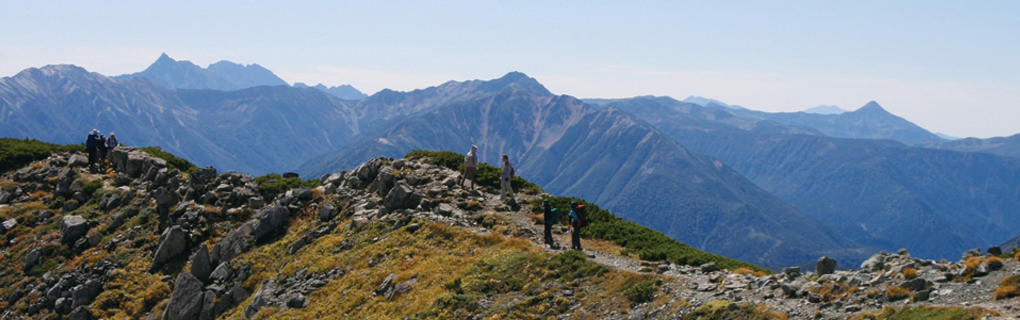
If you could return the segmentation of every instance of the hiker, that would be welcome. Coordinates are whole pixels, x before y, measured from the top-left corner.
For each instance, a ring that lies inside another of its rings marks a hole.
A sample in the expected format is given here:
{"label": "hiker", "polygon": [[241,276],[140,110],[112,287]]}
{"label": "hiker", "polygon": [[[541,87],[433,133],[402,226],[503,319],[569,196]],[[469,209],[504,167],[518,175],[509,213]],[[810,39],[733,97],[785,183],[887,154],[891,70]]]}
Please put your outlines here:
{"label": "hiker", "polygon": [[112,157],[113,151],[118,145],[119,147],[119,142],[116,137],[115,133],[111,132],[106,142],[107,153],[107,157],[106,157],[111,163],[112,161]]}
{"label": "hiker", "polygon": [[97,155],[98,147],[99,131],[96,129],[92,129],[87,137],[86,142],[86,149],[88,156],[88,165],[91,167],[95,163]]}
{"label": "hiker", "polygon": [[556,246],[552,234],[552,226],[559,222],[559,213],[557,208],[553,208],[550,203],[548,199],[543,200],[544,213],[544,217],[543,221],[544,227],[544,243],[555,249]]}
{"label": "hiker", "polygon": [[572,209],[571,209],[569,217],[570,217],[570,223],[572,227],[571,235],[572,245],[572,249],[577,250],[583,250],[581,246],[580,237],[581,228],[586,224],[586,217],[584,205],[579,204],[575,201],[571,201],[570,205]]}
{"label": "hiker", "polygon": [[474,191],[474,182],[478,167],[477,152],[477,145],[472,145],[470,151],[466,154],[465,158],[464,167],[464,171],[461,176],[458,183],[462,186],[465,178],[471,181],[471,185],[470,189]]}
{"label": "hiker", "polygon": [[509,199],[511,203],[514,202],[514,195],[511,184],[511,180],[514,175],[514,169],[509,160],[508,155],[504,154],[502,157],[502,170],[500,182],[501,186],[500,201]]}
{"label": "hiker", "polygon": [[100,168],[105,167],[105,161],[107,153],[107,145],[106,147],[107,140],[104,135],[100,134],[99,138],[97,141],[98,156],[97,160],[99,164]]}

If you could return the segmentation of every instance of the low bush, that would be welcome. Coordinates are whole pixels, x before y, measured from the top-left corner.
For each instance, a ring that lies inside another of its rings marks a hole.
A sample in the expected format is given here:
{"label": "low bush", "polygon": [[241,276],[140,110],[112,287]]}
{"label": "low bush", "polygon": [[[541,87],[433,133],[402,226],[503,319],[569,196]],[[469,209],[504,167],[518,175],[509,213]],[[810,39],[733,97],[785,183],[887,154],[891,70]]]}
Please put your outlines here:
{"label": "low bush", "polygon": [[320,185],[320,180],[316,179],[302,180],[298,177],[294,177],[284,178],[280,175],[275,173],[271,173],[266,175],[255,178],[256,183],[258,186],[264,197],[269,198],[288,190],[302,186],[310,188],[316,187]]}
{"label": "low bush", "polygon": [[[437,151],[415,150],[405,154],[406,159],[428,158],[430,163],[437,164],[456,171],[463,172],[464,168],[464,155],[450,151]],[[501,168],[480,161],[479,166],[475,179],[475,183],[480,186],[489,187],[497,189],[501,188],[499,180],[502,172]],[[540,187],[518,176],[514,176],[511,180],[511,187],[516,191],[521,191],[533,193],[539,193],[544,191]]]}
{"label": "low bush", "polygon": [[0,173],[5,172],[23,167],[34,161],[41,160],[47,158],[51,153],[68,151],[73,152],[84,152],[84,145],[60,145],[43,142],[37,140],[31,139],[0,138]]}
{"label": "low bush", "polygon": [[636,304],[652,301],[652,300],[657,289],[654,284],[654,281],[650,280],[645,280],[636,284],[628,289],[624,292],[625,296],[632,302]]}
{"label": "low bush", "polygon": [[186,173],[190,173],[197,169],[197,166],[185,159],[179,157],[163,150],[160,147],[152,146],[140,148],[141,150],[152,156],[165,160],[167,162],[167,166],[172,169],[177,169]]}
{"label": "low bush", "polygon": [[1012,275],[1003,278],[1001,282],[999,287],[995,291],[994,296],[995,300],[999,300],[1013,297],[1020,296],[1020,275]]}

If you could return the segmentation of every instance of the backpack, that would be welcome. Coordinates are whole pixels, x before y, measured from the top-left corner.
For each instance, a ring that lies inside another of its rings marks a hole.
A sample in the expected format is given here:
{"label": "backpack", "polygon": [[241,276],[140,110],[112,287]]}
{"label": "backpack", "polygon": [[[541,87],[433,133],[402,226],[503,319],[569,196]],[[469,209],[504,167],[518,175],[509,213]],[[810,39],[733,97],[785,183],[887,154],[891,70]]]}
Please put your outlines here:
{"label": "backpack", "polygon": [[576,222],[574,223],[579,227],[584,227],[588,225],[589,223],[589,219],[588,219],[584,205],[578,205],[576,209],[575,208],[575,212],[578,218]]}
{"label": "backpack", "polygon": [[546,224],[554,225],[559,223],[560,217],[560,213],[558,209],[559,208],[553,208],[550,210],[550,214],[548,218],[549,220],[550,221],[546,221]]}

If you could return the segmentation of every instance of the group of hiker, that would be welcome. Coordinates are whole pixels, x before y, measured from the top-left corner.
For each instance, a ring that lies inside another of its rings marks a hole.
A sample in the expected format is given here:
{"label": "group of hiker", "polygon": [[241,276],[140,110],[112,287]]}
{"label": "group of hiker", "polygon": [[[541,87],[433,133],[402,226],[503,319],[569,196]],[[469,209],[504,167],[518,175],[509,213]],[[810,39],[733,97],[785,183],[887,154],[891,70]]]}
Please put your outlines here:
{"label": "group of hiker", "polygon": [[101,169],[106,167],[108,161],[113,161],[109,158],[112,156],[112,150],[119,146],[119,142],[116,137],[115,133],[111,132],[108,138],[97,129],[92,129],[88,135],[85,144],[88,157],[88,164],[90,168],[98,167]]}
{"label": "group of hiker", "polygon": [[[571,229],[571,237],[572,243],[571,250],[582,250],[579,233],[588,224],[588,220],[584,205],[571,200],[568,218]],[[501,158],[500,193],[500,201],[508,201],[512,204],[515,203],[511,181],[515,174],[514,168],[510,162],[508,155],[503,154]],[[552,226],[560,222],[560,213],[558,208],[552,207],[548,199],[543,199],[544,218],[544,242],[551,247],[557,247],[552,235]],[[465,155],[464,170],[457,184],[463,185],[465,179],[470,180],[470,189],[474,190],[474,182],[478,169],[477,145],[472,145],[470,151]]]}

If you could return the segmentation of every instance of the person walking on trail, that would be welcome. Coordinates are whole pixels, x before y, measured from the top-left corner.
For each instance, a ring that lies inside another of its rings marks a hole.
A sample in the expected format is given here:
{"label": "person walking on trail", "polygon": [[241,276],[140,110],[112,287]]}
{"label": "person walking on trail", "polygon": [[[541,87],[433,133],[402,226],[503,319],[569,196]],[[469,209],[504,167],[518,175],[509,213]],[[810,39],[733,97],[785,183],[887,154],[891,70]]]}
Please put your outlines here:
{"label": "person walking on trail", "polygon": [[92,129],[87,137],[86,142],[86,149],[88,156],[88,165],[91,167],[95,162],[97,157],[99,138],[99,131],[96,129]]}
{"label": "person walking on trail", "polygon": [[544,227],[544,240],[545,244],[553,248],[557,247],[556,246],[552,234],[552,226],[559,222],[559,213],[557,208],[553,208],[550,203],[548,199],[543,200],[544,213],[544,217],[543,221]]}
{"label": "person walking on trail", "polygon": [[504,154],[502,157],[502,170],[500,182],[501,186],[500,200],[503,201],[508,200],[512,202],[514,201],[514,195],[511,184],[511,180],[514,175],[514,169],[509,160],[508,155]]}
{"label": "person walking on trail", "polygon": [[470,189],[474,191],[474,182],[478,167],[477,149],[477,145],[472,145],[470,151],[466,155],[464,164],[465,168],[463,173],[460,178],[458,184],[462,186],[465,178],[471,181]]}
{"label": "person walking on trail", "polygon": [[571,233],[572,247],[573,250],[583,250],[581,246],[580,237],[581,228],[583,227],[584,223],[583,216],[584,218],[584,206],[579,204],[575,201],[571,201],[570,205],[571,209],[569,216],[572,229]]}

